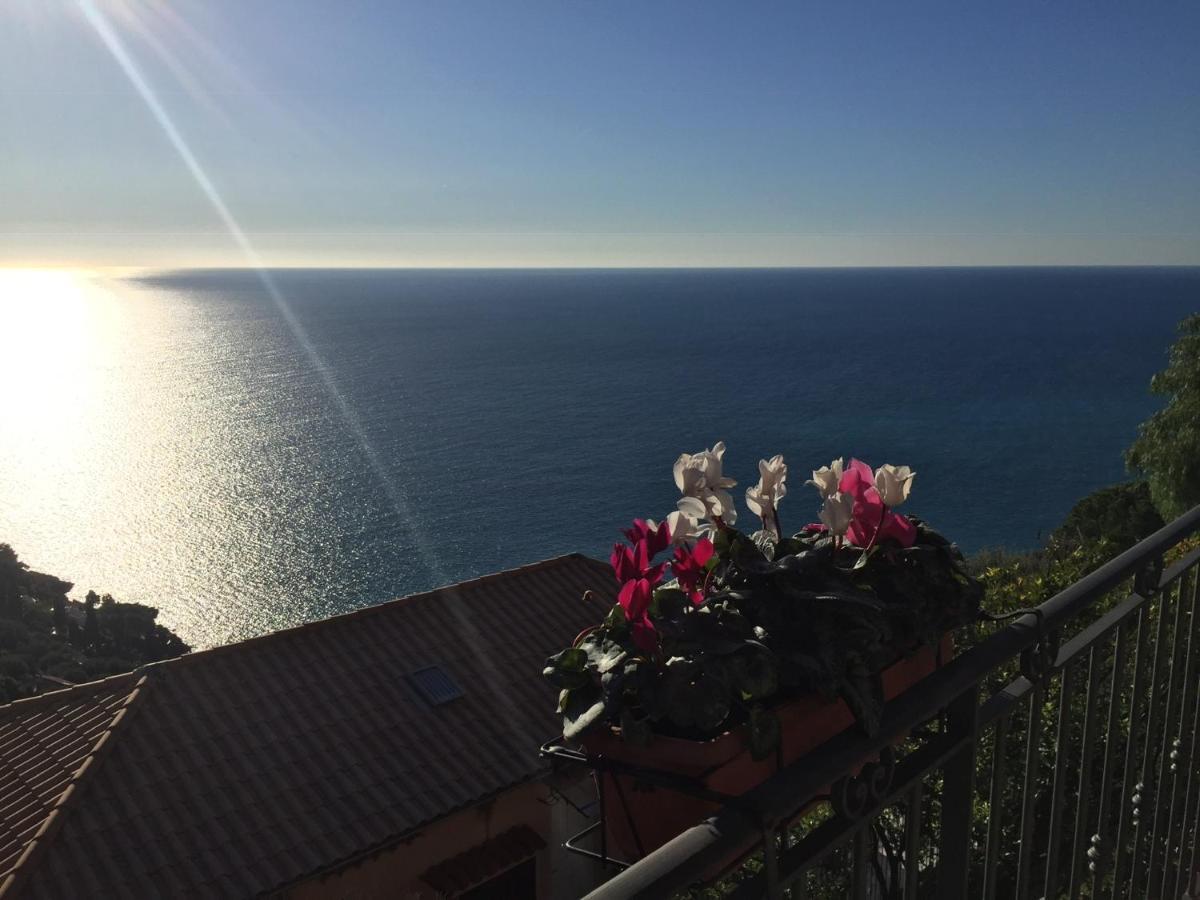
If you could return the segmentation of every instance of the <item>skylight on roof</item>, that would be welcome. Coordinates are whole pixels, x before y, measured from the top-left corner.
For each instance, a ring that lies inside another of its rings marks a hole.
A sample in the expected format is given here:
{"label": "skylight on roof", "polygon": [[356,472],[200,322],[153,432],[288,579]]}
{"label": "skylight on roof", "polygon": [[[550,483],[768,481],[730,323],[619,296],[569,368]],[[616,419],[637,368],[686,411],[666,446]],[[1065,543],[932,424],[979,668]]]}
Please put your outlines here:
{"label": "skylight on roof", "polygon": [[449,674],[438,666],[431,666],[415,671],[409,675],[409,679],[418,691],[430,705],[435,706],[443,705],[463,696],[464,692]]}

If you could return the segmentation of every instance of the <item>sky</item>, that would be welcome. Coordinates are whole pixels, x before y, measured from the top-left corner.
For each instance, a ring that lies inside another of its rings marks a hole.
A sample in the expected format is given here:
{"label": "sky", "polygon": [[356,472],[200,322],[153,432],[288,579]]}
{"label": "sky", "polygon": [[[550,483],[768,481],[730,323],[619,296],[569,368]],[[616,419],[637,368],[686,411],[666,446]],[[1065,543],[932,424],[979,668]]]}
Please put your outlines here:
{"label": "sky", "polygon": [[0,0],[0,265],[109,267],[238,266],[252,257],[271,266],[625,266],[1199,264],[1200,241],[1200,3],[801,3],[338,0]]}

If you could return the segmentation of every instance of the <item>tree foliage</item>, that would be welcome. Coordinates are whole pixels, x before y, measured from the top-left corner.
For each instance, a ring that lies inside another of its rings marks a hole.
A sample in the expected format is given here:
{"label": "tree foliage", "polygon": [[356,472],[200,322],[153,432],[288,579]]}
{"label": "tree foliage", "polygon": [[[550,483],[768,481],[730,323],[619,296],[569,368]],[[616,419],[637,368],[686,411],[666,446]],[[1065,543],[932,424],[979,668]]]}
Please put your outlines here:
{"label": "tree foliage", "polygon": [[47,687],[47,677],[78,683],[134,669],[143,664],[188,653],[189,646],[157,620],[158,609],[143,604],[118,602],[110,595],[99,596],[90,591],[84,604],[69,601],[66,593],[74,586],[52,575],[31,571],[7,544],[0,543],[0,703],[33,694]]}
{"label": "tree foliage", "polygon": [[1193,314],[1179,323],[1179,336],[1170,349],[1168,366],[1152,378],[1151,391],[1168,399],[1166,405],[1142,425],[1137,439],[1127,452],[1126,461],[1130,469],[1145,476],[1153,501],[1164,518],[1173,519],[1200,503],[1200,314]]}
{"label": "tree foliage", "polygon": [[1053,555],[1061,557],[1080,547],[1094,545],[1105,540],[1118,552],[1124,551],[1164,526],[1165,522],[1154,505],[1148,484],[1144,481],[1119,484],[1098,490],[1078,502],[1069,513],[1063,523],[1051,534],[1048,545]]}

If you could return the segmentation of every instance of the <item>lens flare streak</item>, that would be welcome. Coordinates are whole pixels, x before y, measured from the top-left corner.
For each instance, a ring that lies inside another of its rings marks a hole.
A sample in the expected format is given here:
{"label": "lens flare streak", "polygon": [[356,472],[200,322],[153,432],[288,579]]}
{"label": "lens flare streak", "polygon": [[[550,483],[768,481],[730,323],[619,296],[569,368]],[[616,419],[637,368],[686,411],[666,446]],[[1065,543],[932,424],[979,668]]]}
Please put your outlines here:
{"label": "lens flare streak", "polygon": [[[77,0],[86,19],[145,104],[251,267],[305,354],[317,372],[344,421],[346,427],[358,444],[395,512],[408,527],[423,562],[438,584],[445,584],[447,579],[430,543],[419,530],[406,497],[390,475],[368,437],[359,417],[347,402],[328,364],[314,346],[301,322],[297,318],[248,237],[186,141],[114,28],[93,0]],[[454,592],[446,592],[446,604],[471,646],[480,647],[477,627]],[[494,666],[483,654],[477,654],[490,667]],[[492,673],[498,679],[501,673],[497,670]]]}

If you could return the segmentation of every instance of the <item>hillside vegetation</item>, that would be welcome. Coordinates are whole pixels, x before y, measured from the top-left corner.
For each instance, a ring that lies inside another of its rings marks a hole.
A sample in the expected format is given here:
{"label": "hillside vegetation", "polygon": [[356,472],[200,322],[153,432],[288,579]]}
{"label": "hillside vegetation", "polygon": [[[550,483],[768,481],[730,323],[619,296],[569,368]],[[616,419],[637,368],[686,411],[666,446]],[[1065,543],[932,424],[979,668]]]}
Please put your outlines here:
{"label": "hillside vegetation", "polygon": [[0,703],[61,686],[61,682],[79,683],[134,669],[143,664],[186,654],[191,648],[173,632],[157,622],[158,609],[141,604],[117,602],[111,595],[89,592],[83,604],[69,600],[67,595],[73,585],[54,576],[30,570],[8,544],[0,543]]}

